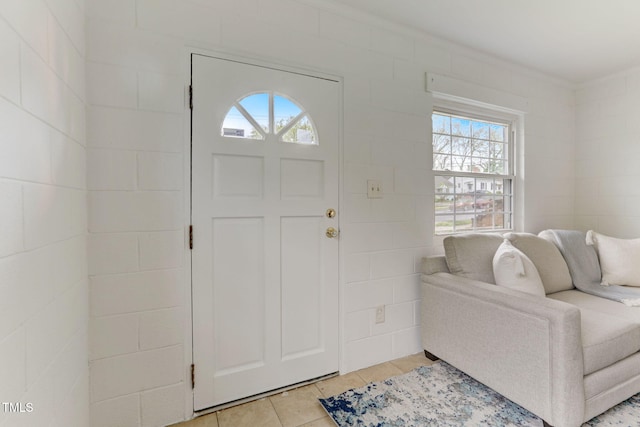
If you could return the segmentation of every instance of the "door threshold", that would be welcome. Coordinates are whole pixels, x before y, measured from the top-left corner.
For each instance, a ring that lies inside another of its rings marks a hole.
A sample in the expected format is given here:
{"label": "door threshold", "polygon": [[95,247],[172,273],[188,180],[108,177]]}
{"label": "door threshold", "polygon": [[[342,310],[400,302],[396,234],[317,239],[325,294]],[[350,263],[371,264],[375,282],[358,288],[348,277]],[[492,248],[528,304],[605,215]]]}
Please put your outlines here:
{"label": "door threshold", "polygon": [[294,389],[295,389],[334,377],[339,376],[339,372],[334,372],[329,374],[314,378],[276,389],[254,395],[244,398],[225,403],[200,410],[194,412],[195,418],[232,407],[271,396]]}

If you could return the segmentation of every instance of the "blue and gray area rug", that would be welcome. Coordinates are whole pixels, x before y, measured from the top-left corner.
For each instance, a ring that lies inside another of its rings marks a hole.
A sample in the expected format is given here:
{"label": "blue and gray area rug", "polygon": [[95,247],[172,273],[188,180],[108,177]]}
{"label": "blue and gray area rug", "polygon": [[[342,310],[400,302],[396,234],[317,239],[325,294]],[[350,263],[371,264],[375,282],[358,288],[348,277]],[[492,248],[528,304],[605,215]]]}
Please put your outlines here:
{"label": "blue and gray area rug", "polygon": [[[542,426],[542,422],[539,418],[458,370],[443,362],[421,367],[408,373],[346,392],[320,401],[323,406],[339,427],[394,427],[427,426],[448,427],[475,426]],[[640,393],[588,422],[584,426],[611,426],[640,427]]]}

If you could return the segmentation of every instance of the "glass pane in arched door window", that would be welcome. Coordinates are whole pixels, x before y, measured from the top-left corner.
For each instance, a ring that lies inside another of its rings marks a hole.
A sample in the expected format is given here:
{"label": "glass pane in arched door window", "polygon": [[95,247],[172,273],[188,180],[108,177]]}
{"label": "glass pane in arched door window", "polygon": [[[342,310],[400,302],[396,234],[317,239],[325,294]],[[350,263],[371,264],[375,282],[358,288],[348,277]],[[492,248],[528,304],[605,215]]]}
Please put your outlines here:
{"label": "glass pane in arched door window", "polygon": [[225,137],[264,140],[270,134],[274,134],[280,142],[310,145],[318,145],[318,138],[316,129],[310,116],[300,104],[285,95],[268,92],[261,92],[247,95],[235,102],[225,117],[220,134]]}

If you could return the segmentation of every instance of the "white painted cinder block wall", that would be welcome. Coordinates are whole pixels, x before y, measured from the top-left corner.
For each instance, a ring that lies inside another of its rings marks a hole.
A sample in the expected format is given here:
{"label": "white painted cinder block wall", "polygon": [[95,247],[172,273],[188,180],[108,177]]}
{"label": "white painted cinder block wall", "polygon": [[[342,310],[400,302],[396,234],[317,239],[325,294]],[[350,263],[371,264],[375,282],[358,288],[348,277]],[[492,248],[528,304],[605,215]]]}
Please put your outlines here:
{"label": "white painted cinder block wall", "polygon": [[[418,338],[418,259],[441,249],[433,234],[429,117],[433,100],[424,90],[424,71],[434,72],[528,99],[522,173],[526,174],[521,222],[526,231],[573,225],[573,93],[567,86],[529,71],[459,47],[342,10],[329,10],[316,1],[259,0],[87,0],[86,16],[82,0],[32,0],[20,2],[0,1],[0,189],[1,195],[0,300],[0,387],[2,399],[34,402],[33,418],[0,416],[0,425],[87,425],[87,307],[91,309],[91,425],[157,426],[191,416],[187,380],[189,363],[187,253],[183,238],[187,222],[186,129],[183,93],[187,78],[187,45],[340,75],[344,78],[344,148],[342,278],[342,370],[346,372],[421,350]],[[365,196],[365,180],[382,179],[386,198],[370,202]],[[380,304],[387,304],[387,323],[373,324],[373,309]],[[88,115],[84,121],[85,40]],[[88,250],[85,244],[86,217],[85,182],[88,187]],[[87,304],[87,263],[91,303]],[[89,132],[85,149],[85,123]]]}
{"label": "white painted cinder block wall", "polygon": [[84,0],[29,0],[25,1],[0,1],[0,402],[20,404],[19,409],[27,412],[10,412],[4,404],[0,410],[0,426],[86,426],[89,422],[88,321],[88,289],[86,247],[87,212],[86,201],[85,72]]}
{"label": "white painted cinder block wall", "polygon": [[[434,72],[528,99],[522,173],[526,174],[521,221],[525,230],[534,232],[549,227],[571,227],[573,222],[574,126],[573,91],[569,86],[523,68],[424,35],[420,35],[344,10],[327,10],[326,2],[277,0],[121,0],[115,1],[87,0],[88,179],[89,193],[89,268],[91,292],[91,396],[93,425],[161,426],[191,416],[187,382],[190,359],[188,334],[189,288],[185,267],[188,257],[183,236],[187,222],[186,141],[188,134],[183,94],[188,77],[187,47],[244,56],[343,76],[344,82],[344,143],[342,227],[342,372],[346,372],[420,351],[418,323],[418,268],[420,257],[442,250],[433,237],[433,181],[431,171],[430,131],[431,95],[425,92],[424,72]],[[374,201],[366,199],[366,179],[381,179],[386,197]],[[386,324],[374,324],[374,307],[386,304]]]}
{"label": "white painted cinder block wall", "polygon": [[640,144],[640,69],[636,68],[613,76],[586,84],[576,91],[576,226],[584,230],[593,229],[602,233],[621,238],[640,238]]}

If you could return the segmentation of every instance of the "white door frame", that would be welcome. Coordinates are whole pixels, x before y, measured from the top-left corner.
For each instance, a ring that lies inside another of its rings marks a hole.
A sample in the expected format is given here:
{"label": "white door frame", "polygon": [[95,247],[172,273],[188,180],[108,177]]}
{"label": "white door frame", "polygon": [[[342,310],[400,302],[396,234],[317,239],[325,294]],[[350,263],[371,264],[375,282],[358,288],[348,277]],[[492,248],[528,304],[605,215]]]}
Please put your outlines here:
{"label": "white door frame", "polygon": [[[184,356],[185,412],[187,419],[214,411],[212,409],[195,412],[193,390],[191,384],[191,365],[193,361],[193,315],[192,292],[192,277],[191,270],[192,254],[189,248],[189,228],[191,221],[192,186],[191,181],[191,141],[192,135],[189,91],[192,71],[191,63],[193,54],[198,54],[220,59],[240,62],[268,68],[337,81],[340,86],[341,96],[338,115],[339,119],[339,126],[338,133],[339,137],[338,182],[338,198],[340,211],[338,229],[343,226],[344,195],[344,78],[336,74],[304,68],[287,63],[279,59],[241,56],[231,51],[216,51],[186,46],[184,50],[184,91],[185,97],[184,108],[184,139],[183,154],[184,176],[184,249],[184,326]],[[342,242],[338,241],[338,311],[339,315],[338,324],[339,372],[343,373],[345,364],[344,331],[344,312],[343,308],[344,294],[344,252]]]}

